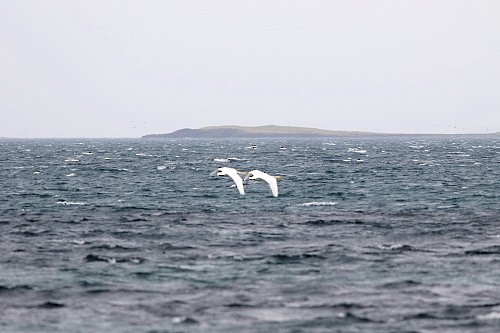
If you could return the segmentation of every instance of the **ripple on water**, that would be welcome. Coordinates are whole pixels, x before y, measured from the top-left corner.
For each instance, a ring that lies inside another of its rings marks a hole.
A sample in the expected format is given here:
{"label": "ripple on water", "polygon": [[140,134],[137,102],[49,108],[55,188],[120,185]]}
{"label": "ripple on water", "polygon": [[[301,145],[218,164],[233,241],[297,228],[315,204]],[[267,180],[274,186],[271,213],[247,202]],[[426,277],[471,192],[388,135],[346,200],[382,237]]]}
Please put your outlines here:
{"label": "ripple on water", "polygon": [[[98,140],[0,141],[0,172],[3,194],[0,200],[0,329],[7,332],[60,331],[121,332],[129,330],[149,332],[331,332],[442,332],[497,331],[499,319],[499,219],[498,139],[387,138],[339,138],[300,140],[152,140]],[[257,168],[272,174],[284,174],[278,199],[270,196],[266,186],[252,186],[245,197],[208,176],[222,162],[242,171]]]}

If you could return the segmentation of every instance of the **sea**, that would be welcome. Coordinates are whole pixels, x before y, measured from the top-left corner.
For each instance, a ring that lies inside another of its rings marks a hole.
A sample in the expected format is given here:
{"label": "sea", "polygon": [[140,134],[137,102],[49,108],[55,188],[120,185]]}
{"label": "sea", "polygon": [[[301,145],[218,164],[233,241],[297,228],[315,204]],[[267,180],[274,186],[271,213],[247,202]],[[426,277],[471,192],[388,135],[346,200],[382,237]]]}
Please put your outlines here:
{"label": "sea", "polygon": [[[332,332],[426,333],[431,332],[500,332],[500,136],[401,136],[395,137],[202,139],[0,139],[0,332],[242,332],[303,333]],[[279,197],[273,197],[266,181],[248,180],[241,196],[229,176],[209,176],[218,167],[232,167],[244,173],[255,169],[284,178],[278,181]]]}

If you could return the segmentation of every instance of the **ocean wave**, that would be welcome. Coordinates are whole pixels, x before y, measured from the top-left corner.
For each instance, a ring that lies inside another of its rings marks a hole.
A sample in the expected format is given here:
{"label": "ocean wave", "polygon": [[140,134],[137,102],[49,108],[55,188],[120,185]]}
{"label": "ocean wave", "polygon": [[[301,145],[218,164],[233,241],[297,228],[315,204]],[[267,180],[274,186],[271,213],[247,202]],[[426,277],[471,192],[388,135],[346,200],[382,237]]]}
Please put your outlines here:
{"label": "ocean wave", "polygon": [[118,252],[130,252],[139,251],[143,248],[139,247],[127,246],[123,245],[113,244],[99,244],[97,245],[91,246],[90,249],[94,249],[111,250]]}
{"label": "ocean wave", "polygon": [[33,288],[31,286],[27,285],[20,285],[10,286],[0,285],[0,295],[6,293],[24,292],[25,291],[33,290]]}
{"label": "ocean wave", "polygon": [[39,304],[27,306],[28,308],[47,309],[56,309],[65,307],[65,304],[63,303],[51,301],[49,301]]}
{"label": "ocean wave", "polygon": [[215,162],[226,163],[231,162],[244,161],[248,161],[248,159],[239,158],[235,157],[230,157],[228,158],[214,158],[213,161]]}
{"label": "ocean wave", "polygon": [[476,318],[479,320],[500,320],[500,312],[492,312],[485,314],[481,315],[477,315]]}
{"label": "ocean wave", "polygon": [[376,320],[366,317],[357,315],[349,311],[344,311],[346,312],[341,312],[337,314],[337,318],[352,323],[381,323],[381,321]]}
{"label": "ocean wave", "polygon": [[101,255],[89,254],[85,257],[85,261],[90,262],[108,262],[109,264],[124,263],[140,264],[146,261],[146,259],[139,257],[121,257],[107,256]]}
{"label": "ocean wave", "polygon": [[312,220],[308,220],[302,223],[309,225],[318,226],[323,226],[340,223],[349,223],[346,221],[344,221],[340,219],[316,219]]}
{"label": "ocean wave", "polygon": [[332,206],[337,204],[336,202],[330,201],[316,201],[312,202],[308,202],[300,204],[299,206],[309,207],[312,206]]}
{"label": "ocean wave", "polygon": [[380,244],[376,245],[376,248],[382,250],[410,250],[414,249],[410,246],[405,244],[397,243],[395,244]]}
{"label": "ocean wave", "polygon": [[66,201],[57,201],[57,204],[64,205],[87,205],[87,203],[83,202]]}
{"label": "ocean wave", "polygon": [[301,253],[297,254],[277,254],[271,255],[268,259],[268,263],[279,264],[295,263],[302,262],[303,260],[312,259],[325,259],[325,257],[319,254],[313,253]]}
{"label": "ocean wave", "polygon": [[172,323],[177,324],[198,324],[198,321],[191,317],[181,316],[176,316],[178,317],[174,317],[171,319]]}
{"label": "ocean wave", "polygon": [[500,245],[491,245],[493,246],[489,246],[472,250],[469,250],[465,251],[465,254],[468,255],[496,255],[500,254]]}
{"label": "ocean wave", "polygon": [[350,148],[349,147],[348,152],[352,152],[360,154],[366,154],[367,152],[367,150],[355,148]]}
{"label": "ocean wave", "polygon": [[423,283],[410,279],[406,280],[396,281],[386,283],[382,285],[383,288],[396,289],[400,288],[413,287],[417,286],[422,284]]}

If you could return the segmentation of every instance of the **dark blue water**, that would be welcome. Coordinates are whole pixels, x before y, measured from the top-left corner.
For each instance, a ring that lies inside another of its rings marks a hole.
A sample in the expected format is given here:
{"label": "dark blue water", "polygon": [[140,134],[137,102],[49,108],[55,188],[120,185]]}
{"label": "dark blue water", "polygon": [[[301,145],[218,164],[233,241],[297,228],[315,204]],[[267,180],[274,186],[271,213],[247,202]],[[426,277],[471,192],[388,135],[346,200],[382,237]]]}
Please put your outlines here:
{"label": "dark blue water", "polygon": [[[305,140],[189,140],[167,141],[123,140],[0,140],[0,332],[500,332],[500,138],[441,137]],[[246,171],[257,169],[286,178],[279,182],[279,198],[273,198],[266,183],[253,181],[245,185],[246,195],[240,196],[229,177],[209,177],[210,172],[223,165]]]}

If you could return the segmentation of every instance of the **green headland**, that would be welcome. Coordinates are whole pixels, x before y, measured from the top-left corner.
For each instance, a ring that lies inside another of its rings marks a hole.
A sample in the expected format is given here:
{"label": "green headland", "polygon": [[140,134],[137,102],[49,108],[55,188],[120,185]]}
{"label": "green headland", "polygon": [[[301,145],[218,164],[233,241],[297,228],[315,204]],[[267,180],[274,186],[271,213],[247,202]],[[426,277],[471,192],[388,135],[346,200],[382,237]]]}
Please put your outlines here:
{"label": "green headland", "polygon": [[184,128],[170,133],[162,134],[152,134],[143,136],[143,138],[243,138],[247,137],[251,138],[258,137],[323,137],[346,136],[364,136],[381,135],[379,134],[370,132],[348,131],[334,131],[314,128],[270,125],[249,127],[229,125],[230,126],[215,126],[203,127],[198,129]]}

